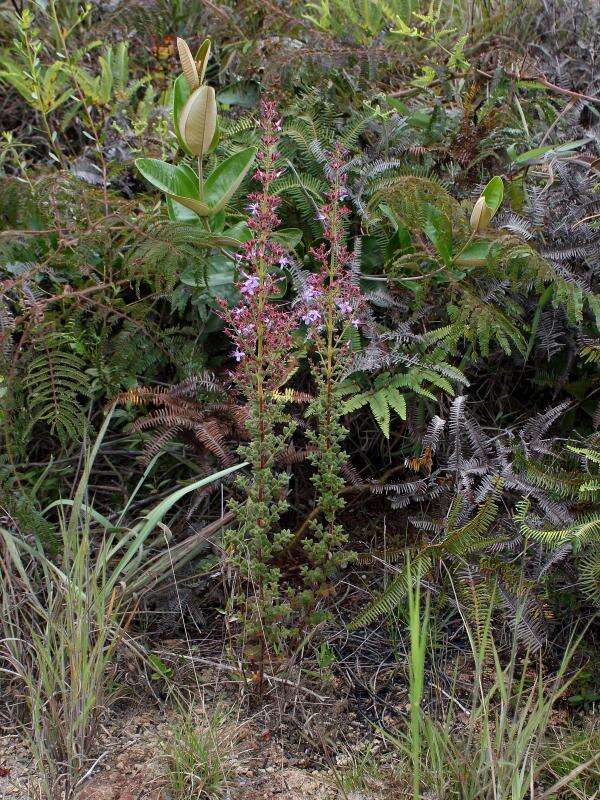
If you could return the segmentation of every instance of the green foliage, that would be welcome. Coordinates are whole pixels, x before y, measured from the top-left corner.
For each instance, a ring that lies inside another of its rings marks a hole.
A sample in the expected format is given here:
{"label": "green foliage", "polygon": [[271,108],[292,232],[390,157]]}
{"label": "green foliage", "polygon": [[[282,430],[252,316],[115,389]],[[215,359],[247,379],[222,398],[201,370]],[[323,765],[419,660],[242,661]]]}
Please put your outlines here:
{"label": "green foliage", "polygon": [[580,457],[580,467],[576,468],[532,472],[530,466],[529,471],[534,481],[555,495],[581,500],[581,506],[591,508],[586,514],[579,511],[578,515],[562,528],[541,527],[536,519],[533,525],[528,521],[530,505],[527,500],[518,505],[516,517],[520,524],[523,535],[532,540],[538,542],[546,549],[553,551],[569,546],[578,557],[580,587],[585,596],[595,603],[600,603],[600,514],[597,509],[600,499],[600,455],[596,447],[584,447],[568,445],[568,450]]}
{"label": "green foliage", "polygon": [[[440,541],[416,549],[413,553],[406,551],[406,575],[400,567],[400,575],[390,583],[383,594],[365,609],[360,614],[351,624],[352,629],[370,624],[380,616],[389,614],[405,600],[408,585],[417,585],[434,567],[438,560],[443,561],[447,568],[454,564],[456,583],[460,585],[462,578],[460,567],[470,555],[478,551],[482,551],[494,541],[490,534],[490,529],[498,514],[497,493],[502,486],[499,482],[495,493],[489,496],[477,509],[472,518],[459,527],[455,527],[455,519],[461,504],[459,495],[455,500]],[[477,597],[475,601],[467,605],[476,620],[482,623],[481,597]],[[485,600],[489,599],[497,576],[490,575],[487,579]],[[465,578],[467,584],[466,593],[474,585],[471,575],[467,573]]]}
{"label": "green foliage", "polygon": [[37,336],[36,346],[28,363],[26,374],[23,379],[28,388],[27,405],[28,426],[23,434],[27,438],[36,424],[42,422],[48,425],[51,433],[56,433],[63,444],[71,440],[79,441],[85,428],[85,419],[79,396],[88,395],[90,390],[89,378],[83,369],[83,361],[77,354],[69,350],[69,341],[66,335],[59,332],[43,332]]}
{"label": "green foliage", "polygon": [[[258,3],[218,4],[218,23],[193,5],[167,0],[125,9],[53,0],[1,11],[0,84],[4,91],[0,205],[0,480],[5,538],[20,579],[29,582],[25,599],[14,581],[2,610],[47,597],[60,633],[51,638],[51,650],[63,659],[65,610],[86,621],[82,606],[61,605],[60,590],[43,582],[71,564],[61,525],[84,457],[80,450],[102,423],[103,408],[119,402],[80,509],[93,557],[112,546],[107,574],[124,606],[152,583],[165,587],[171,569],[189,563],[204,545],[185,530],[199,520],[229,520],[223,541],[212,540],[226,588],[227,629],[259,689],[302,635],[313,636],[317,619],[335,619],[329,595],[358,582],[376,598],[353,625],[391,619],[408,601],[414,625],[419,584],[438,594],[440,608],[459,609],[474,644],[484,647],[489,626],[507,622],[522,643],[538,651],[548,639],[557,590],[569,585],[575,615],[600,601],[598,407],[598,207],[595,78],[585,51],[594,17],[582,19],[579,1],[569,11],[577,28],[564,54],[555,49],[569,27],[559,13],[506,0],[492,3],[326,0],[261,9]],[[261,240],[255,221],[258,98],[275,94],[283,121],[269,191],[281,225]],[[352,321],[331,307],[312,331],[300,310],[319,264],[327,263],[323,294],[335,305],[333,285],[343,278],[360,314]],[[258,248],[274,257],[259,260],[263,326],[254,349],[251,326],[236,337],[226,311],[243,306],[243,283],[254,274],[246,256]],[[448,754],[448,741],[420,725],[413,706],[411,737],[433,737],[410,757],[416,775],[431,742]],[[234,468],[237,451],[249,468],[219,493],[208,488],[215,465]],[[216,33],[213,62],[208,38],[194,56],[178,36],[206,28]],[[157,506],[142,519],[114,511],[130,501],[141,463],[145,472],[132,510]],[[517,48],[538,43],[535,66],[522,62]],[[43,648],[44,616],[40,611],[32,653]],[[169,80],[177,47],[184,74]],[[253,369],[241,376],[240,358],[258,356]],[[331,207],[342,216],[331,244]],[[424,654],[418,632],[411,628],[415,656]],[[414,672],[414,707],[425,691]],[[339,142],[342,165],[332,169],[331,154]],[[334,644],[331,650],[340,669],[347,661]],[[50,707],[29,681],[36,705]],[[497,42],[515,44],[510,59]],[[6,639],[21,637],[16,622]]]}
{"label": "green foliage", "polygon": [[211,715],[204,724],[197,722],[193,711],[187,710],[184,719],[174,730],[172,740],[166,745],[167,769],[167,776],[172,797],[181,800],[192,800],[192,798],[213,798],[220,797],[228,782],[228,773],[230,769],[228,748],[231,744],[224,733],[224,727],[227,723],[226,717],[218,711]]}
{"label": "green foliage", "polygon": [[393,375],[388,372],[381,373],[373,381],[372,388],[362,389],[360,384],[366,382],[358,375],[340,385],[337,391],[340,396],[352,395],[342,404],[342,414],[351,413],[368,405],[378,425],[387,440],[390,435],[390,412],[394,411],[402,420],[406,420],[407,408],[405,396],[398,391],[403,387],[408,393],[434,401],[436,397],[433,390],[439,389],[454,396],[454,389],[446,374],[453,380],[464,383],[466,380],[460,371],[445,362],[433,364],[431,370],[426,367],[415,367],[406,372]]}

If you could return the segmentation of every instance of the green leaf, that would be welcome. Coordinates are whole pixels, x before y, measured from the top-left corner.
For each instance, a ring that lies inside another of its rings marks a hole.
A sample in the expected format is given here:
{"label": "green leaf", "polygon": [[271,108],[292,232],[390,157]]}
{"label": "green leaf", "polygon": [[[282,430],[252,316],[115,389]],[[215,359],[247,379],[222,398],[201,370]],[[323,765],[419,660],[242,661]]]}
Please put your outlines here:
{"label": "green leaf", "polygon": [[190,87],[184,75],[180,74],[173,84],[173,123],[174,131],[180,146],[184,152],[191,154],[184,141],[179,128],[179,119],[182,111],[191,93]]}
{"label": "green leaf", "polygon": [[588,138],[572,141],[559,145],[551,145],[535,148],[518,155],[509,149],[509,154],[513,161],[518,164],[524,164],[530,162],[534,162],[540,159],[540,157],[548,153],[553,152],[559,154],[571,151],[587,144],[591,140]]}
{"label": "green leaf", "polygon": [[302,231],[297,228],[281,228],[273,232],[273,239],[276,241],[288,250],[293,250],[302,240]]}
{"label": "green leaf", "polygon": [[248,226],[246,221],[240,221],[223,231],[223,235],[231,238],[241,243],[247,242],[251,240],[253,235],[252,232]]}
{"label": "green leaf", "polygon": [[239,187],[253,163],[256,153],[256,147],[249,147],[231,156],[222,162],[211,174],[207,179],[204,186],[205,198],[210,208],[210,214],[215,213],[225,206],[228,201]]}
{"label": "green leaf", "polygon": [[218,102],[228,107],[235,105],[249,109],[255,107],[258,101],[258,89],[255,83],[240,83],[229,86],[222,90],[217,96]]}
{"label": "green leaf", "polygon": [[447,66],[449,70],[459,69],[464,70],[469,69],[470,65],[468,61],[465,59],[464,52],[464,47],[468,39],[469,34],[465,34],[460,37],[454,46],[450,57]]}
{"label": "green leaf", "polygon": [[181,165],[176,167],[158,159],[140,158],[135,161],[136,168],[148,182],[182,205],[194,211],[201,216],[209,215],[210,211],[207,205],[199,200],[199,192],[197,176],[191,168]]}
{"label": "green leaf", "polygon": [[166,665],[159,656],[153,653],[147,653],[147,659],[153,671],[151,677],[153,680],[168,679],[174,671]]}
{"label": "green leaf", "polygon": [[473,242],[462,251],[455,259],[455,263],[460,266],[485,266],[493,243],[485,240],[478,240]]}
{"label": "green leaf", "polygon": [[481,194],[485,199],[486,204],[492,209],[492,216],[494,216],[500,207],[503,199],[504,189],[502,178],[498,176],[494,176],[488,183]]}
{"label": "green leaf", "polygon": [[223,298],[229,301],[233,301],[239,296],[235,284],[237,272],[234,261],[222,254],[215,253],[203,264],[197,264],[187,267],[180,276],[180,281],[185,285],[206,290],[212,295]]}
{"label": "green leaf", "polygon": [[369,396],[366,394],[358,394],[349,398],[343,403],[342,408],[342,414],[347,414],[357,410],[366,405],[369,401]]}
{"label": "green leaf", "polygon": [[425,204],[425,218],[423,222],[423,230],[425,234],[434,246],[442,261],[447,266],[451,266],[452,262],[452,230],[450,221],[438,208],[431,204]]}
{"label": "green leaf", "polygon": [[421,75],[414,77],[411,83],[415,86],[421,88],[427,88],[432,82],[436,77],[436,72],[434,68],[430,66],[421,66]]}
{"label": "green leaf", "polygon": [[198,71],[199,82],[201,85],[204,81],[207,65],[210,58],[211,48],[211,40],[207,37],[203,42],[196,54],[196,63]]}
{"label": "green leaf", "polygon": [[233,303],[239,296],[235,283],[237,272],[235,264],[232,260],[220,254],[212,256],[206,268],[206,286],[211,295],[223,298]]}
{"label": "green leaf", "polygon": [[248,465],[247,462],[242,462],[231,467],[212,474],[178,489],[169,495],[144,516],[143,520],[135,527],[137,534],[137,539],[143,541],[157,526],[168,512],[182,497],[211,483],[222,479]]}
{"label": "green leaf", "polygon": [[170,197],[167,197],[166,200],[169,219],[173,221],[191,224],[200,224],[200,220],[197,214],[192,210],[174,200]]}

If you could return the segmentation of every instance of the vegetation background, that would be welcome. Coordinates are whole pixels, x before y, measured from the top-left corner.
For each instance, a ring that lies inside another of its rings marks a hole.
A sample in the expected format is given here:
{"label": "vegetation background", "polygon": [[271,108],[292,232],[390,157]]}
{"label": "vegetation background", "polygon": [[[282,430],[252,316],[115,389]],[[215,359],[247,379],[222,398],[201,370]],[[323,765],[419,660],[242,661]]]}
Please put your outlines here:
{"label": "vegetation background", "polygon": [[[463,798],[467,800],[598,798],[600,781],[598,606],[600,602],[600,8],[594,0],[293,0],[98,2],[12,0],[0,3],[0,602],[1,793],[21,797],[134,797],[122,774],[139,769],[139,797],[361,797]],[[156,739],[123,770],[123,731],[143,712]]]}

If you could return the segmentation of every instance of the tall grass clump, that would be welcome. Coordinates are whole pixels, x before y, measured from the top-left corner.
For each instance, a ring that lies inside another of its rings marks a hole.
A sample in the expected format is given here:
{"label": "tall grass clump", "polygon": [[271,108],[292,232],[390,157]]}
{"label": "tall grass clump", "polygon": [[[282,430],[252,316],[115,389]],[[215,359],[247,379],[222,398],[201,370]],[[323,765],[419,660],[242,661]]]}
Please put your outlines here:
{"label": "tall grass clump", "polygon": [[103,714],[119,691],[115,653],[123,645],[144,656],[127,633],[140,593],[157,584],[174,568],[194,555],[198,536],[166,551],[159,546],[164,535],[152,536],[164,516],[181,496],[239,468],[233,467],[176,490],[130,527],[114,526],[87,502],[90,471],[110,419],[109,415],[91,451],[86,456],[83,473],[72,500],[57,501],[49,510],[57,515],[56,533],[61,552],[60,559],[50,560],[39,543],[0,527],[0,589],[3,597],[2,666],[3,679],[15,681],[27,707],[23,730],[40,776],[40,792],[44,798],[72,797],[92,766],[93,743]]}
{"label": "tall grass clump", "polygon": [[540,659],[520,650],[514,637],[508,653],[498,646],[492,634],[490,612],[483,630],[475,637],[465,620],[470,645],[468,670],[472,675],[472,690],[469,698],[461,701],[461,691],[456,676],[450,691],[444,692],[447,708],[440,712],[423,710],[425,688],[439,666],[430,647],[429,598],[422,602],[420,579],[412,583],[409,572],[407,576],[409,648],[408,659],[410,714],[408,726],[403,734],[383,733],[399,754],[398,770],[406,786],[411,785],[413,798],[420,798],[425,790],[441,800],[459,797],[463,800],[523,800],[527,797],[546,798],[556,797],[571,781],[585,773],[599,776],[600,753],[584,761],[576,761],[572,771],[556,781],[551,766],[561,748],[553,730],[552,717],[556,706],[578,674],[572,663],[583,636],[573,635],[568,642],[557,669],[549,675]]}

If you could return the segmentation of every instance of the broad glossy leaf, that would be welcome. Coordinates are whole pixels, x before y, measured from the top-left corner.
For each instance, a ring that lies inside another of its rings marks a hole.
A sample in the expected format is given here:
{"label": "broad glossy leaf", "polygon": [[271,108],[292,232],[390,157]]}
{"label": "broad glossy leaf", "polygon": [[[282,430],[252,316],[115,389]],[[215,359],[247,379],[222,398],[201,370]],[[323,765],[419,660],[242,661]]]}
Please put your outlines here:
{"label": "broad glossy leaf", "polygon": [[256,147],[249,147],[225,159],[211,174],[206,180],[204,188],[206,201],[210,207],[210,213],[215,213],[225,206],[228,201],[239,187],[253,163],[256,152]]}
{"label": "broad glossy leaf", "polygon": [[483,240],[473,242],[455,259],[455,263],[461,266],[484,266],[487,262],[488,257],[493,243]]}
{"label": "broad glossy leaf", "polygon": [[242,82],[225,88],[217,96],[217,100],[222,104],[228,107],[235,105],[245,108],[252,108],[256,106],[258,101],[258,90],[256,85],[252,83]]}
{"label": "broad glossy leaf", "polygon": [[481,194],[485,199],[486,204],[491,208],[493,217],[496,214],[502,203],[504,192],[504,187],[502,179],[500,176],[494,176],[488,183]]}
{"label": "broad glossy leaf", "polygon": [[171,197],[167,196],[166,200],[169,219],[176,222],[192,224],[200,224],[200,217],[192,210],[172,199]]}
{"label": "broad glossy leaf", "polygon": [[452,262],[452,232],[450,220],[437,208],[431,204],[426,204],[426,214],[423,226],[424,233],[434,246],[442,261],[446,266],[450,266]]}
{"label": "broad glossy leaf", "polygon": [[199,200],[199,191],[197,181],[197,177],[192,169],[181,165],[177,167],[157,159],[141,158],[135,161],[136,167],[147,181],[177,202],[203,216],[208,215],[210,211],[207,205]]}
{"label": "broad glossy leaf", "polygon": [[234,284],[237,272],[235,264],[233,260],[220,254],[216,254],[209,259],[206,269],[206,286],[213,293],[219,296],[228,296],[230,288],[235,288]]}
{"label": "broad glossy leaf", "polygon": [[181,282],[186,285],[205,290],[210,294],[235,303],[239,296],[235,283],[237,272],[235,264],[231,259],[219,253],[215,253],[208,258],[205,263],[191,266],[185,269],[180,277]]}
{"label": "broad glossy leaf", "polygon": [[249,241],[252,237],[252,232],[248,227],[246,221],[241,221],[223,231],[223,235],[224,235],[236,240],[241,243]]}
{"label": "broad glossy leaf", "polygon": [[276,241],[288,250],[292,250],[302,241],[302,231],[297,228],[281,228],[273,232],[273,239]]}

